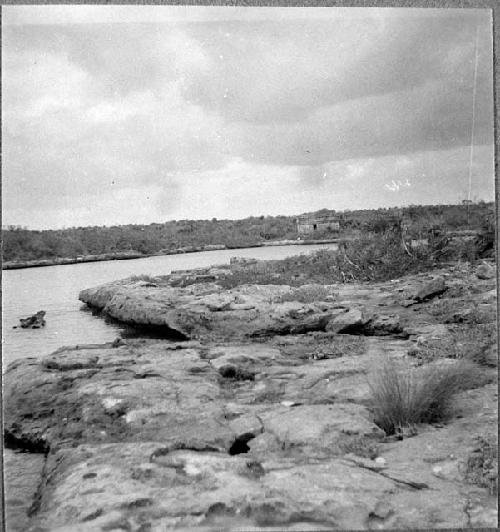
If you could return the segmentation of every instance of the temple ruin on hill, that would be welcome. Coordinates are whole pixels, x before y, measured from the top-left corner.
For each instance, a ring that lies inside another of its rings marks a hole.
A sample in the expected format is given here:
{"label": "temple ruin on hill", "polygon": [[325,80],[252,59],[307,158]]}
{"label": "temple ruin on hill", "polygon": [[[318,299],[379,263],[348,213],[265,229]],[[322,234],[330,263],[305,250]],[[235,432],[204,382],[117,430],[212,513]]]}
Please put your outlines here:
{"label": "temple ruin on hill", "polygon": [[324,213],[320,212],[303,214],[297,217],[296,222],[298,236],[307,235],[326,230],[333,233],[337,233],[349,227],[367,228],[378,221],[382,221],[389,226],[398,227],[405,230],[409,224],[409,222],[400,209],[390,209],[386,211],[366,211],[335,213]]}
{"label": "temple ruin on hill", "polygon": [[304,214],[297,218],[296,222],[297,224],[297,231],[299,235],[311,234],[316,231],[323,230],[336,231],[340,231],[340,217],[337,215],[326,215]]}

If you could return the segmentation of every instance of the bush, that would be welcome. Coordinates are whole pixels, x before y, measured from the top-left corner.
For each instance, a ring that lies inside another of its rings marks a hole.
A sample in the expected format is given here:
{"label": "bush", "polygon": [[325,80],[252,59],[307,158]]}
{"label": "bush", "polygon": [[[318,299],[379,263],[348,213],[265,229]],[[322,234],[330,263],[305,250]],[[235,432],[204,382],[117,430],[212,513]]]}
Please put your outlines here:
{"label": "bush", "polygon": [[429,239],[429,245],[410,249],[399,230],[391,228],[382,233],[368,233],[340,243],[338,250],[321,250],[310,254],[291,257],[282,260],[260,261],[256,264],[243,266],[235,264],[226,276],[216,282],[227,289],[244,284],[286,284],[292,286],[300,286],[313,283],[325,284],[359,282],[386,281],[402,277],[403,275],[431,270],[444,261],[466,260],[473,261],[478,255],[475,241],[450,241],[446,235],[438,235]]}
{"label": "bush", "polygon": [[387,361],[369,377],[369,384],[371,392],[371,402],[375,415],[375,423],[389,435],[400,433],[406,428],[412,427],[420,423],[431,423],[445,420],[451,413],[452,399],[455,394],[463,390],[477,386],[480,377],[476,367],[471,364],[460,362],[444,365],[434,365],[423,368],[403,368],[394,361]]}

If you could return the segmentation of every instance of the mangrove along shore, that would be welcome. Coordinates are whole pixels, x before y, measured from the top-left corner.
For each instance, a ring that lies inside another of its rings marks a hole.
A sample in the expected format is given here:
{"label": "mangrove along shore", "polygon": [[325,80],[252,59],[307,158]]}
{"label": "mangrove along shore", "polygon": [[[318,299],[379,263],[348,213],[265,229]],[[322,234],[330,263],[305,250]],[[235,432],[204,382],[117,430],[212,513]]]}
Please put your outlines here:
{"label": "mangrove along shore", "polygon": [[18,261],[4,261],[2,264],[2,270],[22,269],[27,268],[84,263],[117,260],[129,260],[154,256],[169,255],[231,249],[242,249],[252,247],[281,246],[298,245],[309,245],[339,243],[342,239],[323,239],[267,241],[239,247],[231,247],[221,244],[198,246],[190,246],[163,251],[160,253],[154,253],[148,254],[132,251],[126,252],[86,255],[75,257],[60,257],[49,259]]}

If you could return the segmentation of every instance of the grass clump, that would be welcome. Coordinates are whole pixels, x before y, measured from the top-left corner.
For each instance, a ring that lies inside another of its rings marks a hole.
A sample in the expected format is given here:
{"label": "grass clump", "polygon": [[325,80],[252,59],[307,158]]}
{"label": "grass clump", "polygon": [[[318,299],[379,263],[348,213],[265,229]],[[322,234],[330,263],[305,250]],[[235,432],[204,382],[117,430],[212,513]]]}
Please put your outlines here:
{"label": "grass clump", "polygon": [[393,361],[385,361],[380,368],[369,377],[369,385],[371,392],[371,404],[375,414],[375,423],[389,435],[401,433],[417,424],[438,422],[446,419],[451,415],[453,398],[458,392],[477,386],[480,377],[476,366],[462,361],[444,365],[430,365],[423,368],[403,367]]}
{"label": "grass clump", "polygon": [[465,477],[468,482],[483,487],[488,488],[490,494],[498,494],[498,443],[495,434],[487,434],[485,435],[480,435],[476,437],[476,446],[468,456],[465,466]]}

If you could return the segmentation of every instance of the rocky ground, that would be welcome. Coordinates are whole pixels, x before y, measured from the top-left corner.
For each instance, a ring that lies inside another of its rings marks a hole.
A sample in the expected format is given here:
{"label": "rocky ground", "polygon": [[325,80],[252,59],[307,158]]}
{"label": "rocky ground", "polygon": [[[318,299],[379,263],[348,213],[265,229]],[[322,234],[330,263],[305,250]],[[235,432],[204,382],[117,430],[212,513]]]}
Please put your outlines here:
{"label": "rocky ground", "polygon": [[[165,338],[118,340],[112,344],[63,347],[48,357],[19,360],[9,366],[4,379],[6,445],[47,455],[41,480],[31,511],[30,531],[162,531],[171,529],[194,530],[296,530],[493,527],[497,525],[495,458],[497,415],[496,284],[491,264],[474,268],[463,264],[384,283],[292,287],[284,285],[247,285],[225,290],[217,284],[219,269],[154,279],[121,281],[81,292],[81,300],[115,319],[148,329]],[[370,376],[386,361],[418,368],[457,363],[457,358],[466,358],[479,372],[475,383],[456,394],[451,415],[440,423],[422,424],[388,435],[376,423]]]}

